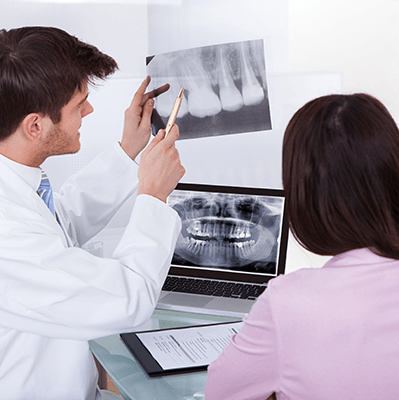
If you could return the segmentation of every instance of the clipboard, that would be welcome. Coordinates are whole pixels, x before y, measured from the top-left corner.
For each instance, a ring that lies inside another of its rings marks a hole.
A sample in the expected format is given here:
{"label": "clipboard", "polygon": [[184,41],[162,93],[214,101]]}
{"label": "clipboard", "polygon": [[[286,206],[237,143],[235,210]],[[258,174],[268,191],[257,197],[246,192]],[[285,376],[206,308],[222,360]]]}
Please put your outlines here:
{"label": "clipboard", "polygon": [[229,342],[231,337],[241,329],[244,322],[240,321],[181,327],[119,334],[121,339],[129,351],[136,359],[149,377],[153,377],[194,372],[205,371],[210,363],[215,360]]}

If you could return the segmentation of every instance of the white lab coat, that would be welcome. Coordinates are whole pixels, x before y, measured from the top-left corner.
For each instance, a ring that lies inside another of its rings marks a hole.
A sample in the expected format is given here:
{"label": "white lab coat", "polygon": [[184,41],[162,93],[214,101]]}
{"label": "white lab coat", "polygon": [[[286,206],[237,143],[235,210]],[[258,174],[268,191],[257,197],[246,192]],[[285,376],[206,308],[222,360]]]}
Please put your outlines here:
{"label": "white lab coat", "polygon": [[[97,370],[88,346],[88,340],[130,330],[150,317],[156,304],[161,287],[168,271],[175,243],[180,227],[180,221],[176,212],[162,202],[150,196],[142,195],[137,197],[133,211],[124,234],[111,259],[96,257],[72,244],[82,245],[105,226],[123,203],[137,189],[137,165],[128,158],[119,145],[115,144],[99,156],[66,183],[55,198],[55,208],[64,230],[68,232],[68,237],[30,184],[0,159],[0,400],[93,400],[101,397],[97,389]],[[40,171],[31,171],[38,183]]]}

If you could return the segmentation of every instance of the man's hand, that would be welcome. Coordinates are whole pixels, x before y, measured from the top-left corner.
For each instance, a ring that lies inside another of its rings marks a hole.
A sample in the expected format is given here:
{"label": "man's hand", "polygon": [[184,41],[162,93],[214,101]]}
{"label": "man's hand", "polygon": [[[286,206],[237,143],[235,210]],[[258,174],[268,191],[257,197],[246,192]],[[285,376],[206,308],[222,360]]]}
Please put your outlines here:
{"label": "man's hand", "polygon": [[175,146],[175,142],[179,135],[178,125],[174,125],[165,139],[165,130],[160,130],[142,154],[141,156],[138,174],[139,182],[137,194],[147,194],[155,197],[165,202],[168,197],[184,174],[185,170],[180,161],[179,154]]}
{"label": "man's hand", "polygon": [[166,84],[152,91],[145,94],[145,91],[150,82],[151,79],[148,75],[135,94],[129,107],[125,112],[124,126],[121,144],[122,149],[134,160],[137,156],[146,146],[149,140],[151,132],[151,116],[153,109],[154,102],[153,99],[169,89],[170,85]]}

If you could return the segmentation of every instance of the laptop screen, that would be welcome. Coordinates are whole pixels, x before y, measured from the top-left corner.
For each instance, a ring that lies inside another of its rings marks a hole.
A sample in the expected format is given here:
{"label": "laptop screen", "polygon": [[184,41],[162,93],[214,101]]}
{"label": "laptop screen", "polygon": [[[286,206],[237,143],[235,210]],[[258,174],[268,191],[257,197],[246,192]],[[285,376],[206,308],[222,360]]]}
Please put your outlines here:
{"label": "laptop screen", "polygon": [[169,274],[213,279],[260,283],[264,283],[279,274],[284,273],[288,233],[288,229],[285,216],[285,199],[283,190],[194,184],[179,184],[169,197],[168,204],[177,211],[182,221],[182,228],[177,241]]}

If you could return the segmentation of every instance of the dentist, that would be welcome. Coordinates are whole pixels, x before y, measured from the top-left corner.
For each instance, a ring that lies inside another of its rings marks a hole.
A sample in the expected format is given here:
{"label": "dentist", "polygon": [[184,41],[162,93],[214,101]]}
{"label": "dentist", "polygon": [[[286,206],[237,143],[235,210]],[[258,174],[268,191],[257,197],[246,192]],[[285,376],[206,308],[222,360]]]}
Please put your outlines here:
{"label": "dentist", "polygon": [[[143,152],[139,166],[133,161],[149,142],[153,98],[167,90],[168,85],[145,94],[150,79],[146,78],[139,88],[126,112],[122,138],[67,181],[58,194],[52,195],[48,180],[40,167],[49,156],[75,153],[80,150],[79,131],[83,118],[94,111],[88,100],[88,86],[112,74],[117,68],[116,62],[93,46],[84,43],[60,29],[40,27],[0,30],[0,399],[25,400],[98,400],[103,397],[97,386],[97,371],[87,340],[130,330],[150,318],[156,304],[160,290],[168,271],[180,224],[178,214],[165,204],[167,197],[184,174],[175,145],[179,130],[175,125],[167,138],[161,130]],[[82,245],[104,228],[119,208],[132,194],[137,196],[130,220],[112,258],[98,258],[81,249]]]}

